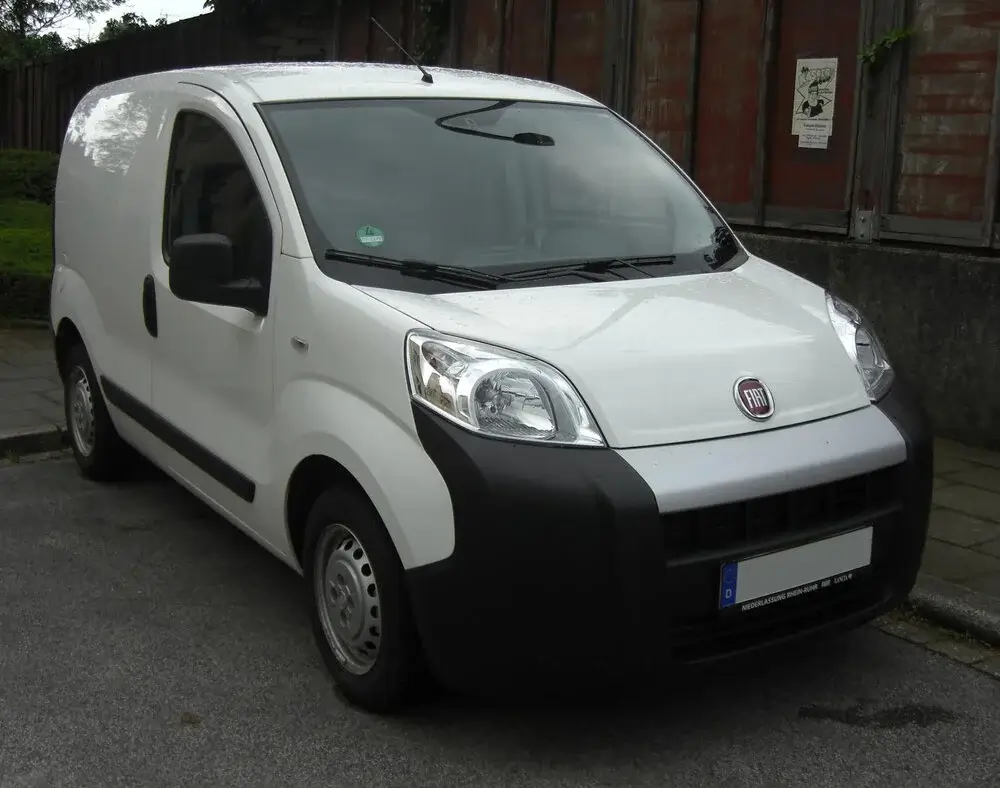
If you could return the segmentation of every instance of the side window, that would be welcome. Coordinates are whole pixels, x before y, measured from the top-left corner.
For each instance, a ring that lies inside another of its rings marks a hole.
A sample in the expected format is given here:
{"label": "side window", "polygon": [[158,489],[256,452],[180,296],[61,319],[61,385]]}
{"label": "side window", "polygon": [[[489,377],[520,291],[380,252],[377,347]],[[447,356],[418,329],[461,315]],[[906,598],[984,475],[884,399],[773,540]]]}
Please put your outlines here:
{"label": "side window", "polygon": [[164,256],[169,266],[169,249],[178,237],[191,234],[218,233],[227,236],[233,243],[235,279],[256,278],[267,287],[270,281],[272,258],[272,234],[266,211],[248,168],[234,141],[218,122],[201,113],[186,111],[178,115],[174,129],[168,172],[164,225]]}

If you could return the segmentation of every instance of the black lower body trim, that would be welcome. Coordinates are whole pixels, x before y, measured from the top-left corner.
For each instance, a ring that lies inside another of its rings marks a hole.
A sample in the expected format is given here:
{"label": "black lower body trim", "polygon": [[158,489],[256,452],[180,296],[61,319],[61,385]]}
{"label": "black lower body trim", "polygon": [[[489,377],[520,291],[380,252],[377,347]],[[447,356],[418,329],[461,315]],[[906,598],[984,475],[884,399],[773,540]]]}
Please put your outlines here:
{"label": "black lower body trim", "polygon": [[662,537],[655,498],[648,484],[613,450],[532,445],[479,437],[415,405],[414,414],[419,438],[450,489],[455,527],[455,549],[448,559],[407,572],[411,603],[430,665],[445,683],[461,688],[506,687],[537,677],[586,682],[596,665],[620,665],[623,654],[641,658],[656,653],[662,630],[650,625],[664,605],[665,584]]}
{"label": "black lower body trim", "polygon": [[101,385],[108,402],[139,424],[157,438],[246,502],[254,502],[256,486],[254,482],[176,427],[153,410],[107,378],[102,376]]}
{"label": "black lower body trim", "polygon": [[903,498],[903,520],[920,528],[921,538],[907,543],[898,558],[900,565],[912,568],[912,574],[907,578],[910,589],[915,584],[925,546],[928,523],[932,504],[934,464],[934,441],[932,425],[925,409],[917,396],[914,388],[898,374],[889,393],[876,405],[902,435],[907,447],[907,461],[901,470],[906,494]]}
{"label": "black lower body trim", "polygon": [[[758,552],[756,544],[736,544],[728,555],[676,568],[652,489],[617,451],[520,444],[477,436],[415,404],[413,411],[419,439],[450,489],[456,544],[450,558],[407,571],[408,591],[429,663],[444,682],[461,689],[510,692],[528,686],[634,684],[665,677],[670,668],[730,656],[825,631],[860,625],[905,600],[915,581],[927,528],[931,484],[927,457],[933,452],[929,431],[903,386],[879,405],[904,435],[909,458],[896,470],[908,479],[892,504],[864,519],[874,527],[872,569],[839,586],[732,616],[718,609],[721,561],[745,558]],[[844,521],[843,530],[858,526]]]}

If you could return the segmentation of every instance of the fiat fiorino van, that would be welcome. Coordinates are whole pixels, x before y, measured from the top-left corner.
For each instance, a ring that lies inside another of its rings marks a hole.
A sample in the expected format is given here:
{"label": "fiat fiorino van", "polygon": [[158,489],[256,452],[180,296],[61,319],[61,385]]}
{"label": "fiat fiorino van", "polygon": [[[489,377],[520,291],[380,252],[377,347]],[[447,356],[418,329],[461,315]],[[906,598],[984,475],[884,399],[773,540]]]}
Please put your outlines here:
{"label": "fiat fiorino van", "polygon": [[848,303],[748,251],[702,192],[654,143],[612,110],[577,92],[542,82],[442,68],[324,63],[229,66],[152,74],[100,86],[82,98],[68,125],[57,178],[51,316],[73,453],[85,477],[112,480],[136,450],[305,577],[318,649],[345,698],[373,711],[397,708],[434,678],[461,689],[629,679],[869,620],[904,599],[915,581],[928,521],[933,451],[923,410],[894,370],[871,325]]}

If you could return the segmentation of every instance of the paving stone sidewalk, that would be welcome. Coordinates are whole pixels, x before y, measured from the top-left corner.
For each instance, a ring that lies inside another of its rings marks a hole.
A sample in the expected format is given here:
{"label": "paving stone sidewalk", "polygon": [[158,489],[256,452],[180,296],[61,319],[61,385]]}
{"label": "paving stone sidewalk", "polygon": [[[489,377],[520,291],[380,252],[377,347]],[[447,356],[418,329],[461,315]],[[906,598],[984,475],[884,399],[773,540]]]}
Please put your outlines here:
{"label": "paving stone sidewalk", "polygon": [[1000,454],[963,446],[950,441],[938,440],[935,461],[936,479],[929,537],[926,545],[923,570],[926,574],[996,597],[1000,597]]}
{"label": "paving stone sidewalk", "polygon": [[[924,575],[994,597],[1000,607],[1000,454],[967,447],[940,439],[937,443],[934,506],[922,570]],[[21,437],[21,446],[28,445],[39,451],[53,448],[51,439],[63,428],[62,392],[54,360],[50,335],[46,330],[0,329],[0,454],[11,450],[10,437]],[[50,440],[39,443],[24,442],[24,435],[47,430]]]}
{"label": "paving stone sidewalk", "polygon": [[[47,330],[7,328],[0,326],[0,453],[11,450],[24,451],[29,447],[52,448],[52,441],[65,424],[62,389],[55,363],[51,335]],[[48,438],[39,440],[36,436],[41,432]]]}

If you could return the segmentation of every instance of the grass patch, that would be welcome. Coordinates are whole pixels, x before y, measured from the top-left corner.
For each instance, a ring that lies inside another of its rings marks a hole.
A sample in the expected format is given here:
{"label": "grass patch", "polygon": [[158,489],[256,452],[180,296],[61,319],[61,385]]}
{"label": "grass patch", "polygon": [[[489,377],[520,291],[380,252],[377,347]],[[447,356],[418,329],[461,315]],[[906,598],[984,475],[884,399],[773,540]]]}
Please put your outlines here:
{"label": "grass patch", "polygon": [[13,199],[1,199],[0,204],[0,273],[21,273],[48,276],[52,265],[52,237],[51,233],[52,211],[51,206],[32,201]]}
{"label": "grass patch", "polygon": [[52,221],[52,206],[37,202],[15,199],[0,199],[0,231],[15,229],[19,230],[38,229],[50,230]]}
{"label": "grass patch", "polygon": [[12,149],[0,150],[0,198],[24,199],[49,204],[53,202],[58,166],[58,155],[48,152]]}
{"label": "grass patch", "polygon": [[13,319],[44,319],[48,313],[49,289],[52,266],[52,207],[39,201],[12,197],[3,198],[0,192],[0,318]]}
{"label": "grass patch", "polygon": [[0,273],[20,273],[48,277],[52,267],[52,247],[51,230],[46,229],[0,229]]}

